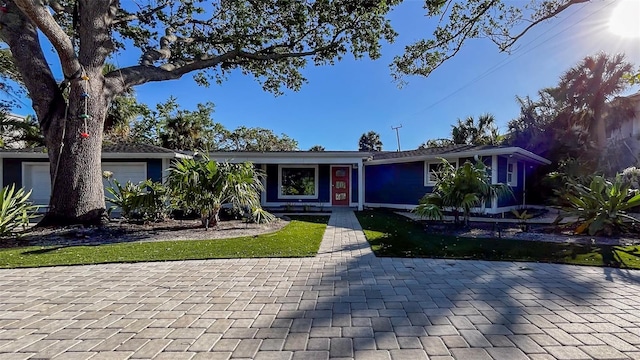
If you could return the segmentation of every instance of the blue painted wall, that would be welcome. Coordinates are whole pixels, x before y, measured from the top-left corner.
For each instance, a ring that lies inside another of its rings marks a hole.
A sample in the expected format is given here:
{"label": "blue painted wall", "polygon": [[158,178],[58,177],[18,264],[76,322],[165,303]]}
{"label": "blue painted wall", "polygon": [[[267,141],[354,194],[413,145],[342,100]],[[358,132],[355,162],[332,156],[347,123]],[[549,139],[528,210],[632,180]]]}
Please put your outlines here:
{"label": "blue painted wall", "polygon": [[351,184],[351,202],[353,203],[357,203],[358,201],[358,169],[352,169]]}
{"label": "blue painted wall", "polygon": [[[417,205],[420,198],[433,190],[431,186],[424,186],[424,161],[406,163],[371,165],[365,166],[365,202],[372,203]],[[518,160],[517,171],[518,184],[512,188],[513,196],[508,195],[498,199],[498,206],[502,207],[522,204],[523,195],[524,167],[532,164]],[[498,156],[498,182],[507,183],[507,156]],[[457,161],[460,166],[468,160],[473,162],[473,158],[462,158]],[[482,162],[491,167],[491,157],[484,157]],[[486,207],[491,207],[491,202],[487,201]]]}
{"label": "blue painted wall", "polygon": [[431,186],[425,186],[424,171],[424,161],[390,164],[369,165],[365,166],[365,202],[372,203],[395,204],[406,204],[417,205],[420,198],[432,190]]}

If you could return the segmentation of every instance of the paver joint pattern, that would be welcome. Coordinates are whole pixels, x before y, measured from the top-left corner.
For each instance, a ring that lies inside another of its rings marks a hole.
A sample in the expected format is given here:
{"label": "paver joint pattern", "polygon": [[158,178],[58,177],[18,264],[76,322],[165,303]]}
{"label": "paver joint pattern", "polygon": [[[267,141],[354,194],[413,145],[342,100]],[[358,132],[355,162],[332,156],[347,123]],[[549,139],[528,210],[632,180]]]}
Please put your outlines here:
{"label": "paver joint pattern", "polygon": [[547,264],[419,259],[375,258],[352,211],[336,209],[332,214],[317,257],[297,259],[244,259],[166,262],[0,270],[0,359],[286,359],[481,359],[640,359],[640,272]]}

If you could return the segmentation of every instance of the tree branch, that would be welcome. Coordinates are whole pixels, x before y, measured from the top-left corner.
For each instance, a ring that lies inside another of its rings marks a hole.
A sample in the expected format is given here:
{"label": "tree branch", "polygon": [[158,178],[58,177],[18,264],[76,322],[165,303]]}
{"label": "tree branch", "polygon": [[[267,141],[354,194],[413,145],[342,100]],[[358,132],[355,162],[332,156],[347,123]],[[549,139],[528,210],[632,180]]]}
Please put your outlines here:
{"label": "tree branch", "polygon": [[166,2],[153,8],[133,14],[127,14],[123,16],[117,18],[113,20],[113,25],[116,26],[130,22],[134,20],[138,20],[143,21],[145,20],[157,12],[168,6],[168,2]]}
{"label": "tree branch", "polygon": [[148,66],[142,65],[134,66],[110,72],[105,77],[107,84],[106,86],[111,96],[117,95],[125,91],[129,88],[149,82],[161,81],[178,79],[184,75],[191,72],[212,68],[224,62],[231,62],[237,59],[246,59],[260,61],[276,61],[282,59],[304,57],[310,56],[330,49],[336,45],[334,43],[308,51],[288,53],[270,53],[264,54],[260,52],[249,52],[241,50],[233,50],[221,55],[209,58],[191,61],[180,65],[174,64],[166,64],[159,66]]}
{"label": "tree branch", "polygon": [[582,3],[588,2],[591,0],[570,0],[565,4],[559,7],[554,11],[538,19],[534,20],[523,30],[515,36],[509,36],[510,40],[503,44],[499,45],[501,51],[508,49],[518,40],[523,36],[533,27],[538,24],[542,22],[550,19],[556,16],[571,6]]}
{"label": "tree branch", "polygon": [[48,10],[40,1],[34,0],[14,0],[16,4],[29,19],[39,28],[52,44],[58,54],[61,64],[63,72],[66,78],[70,78],[80,70],[80,65],[75,53],[73,45],[69,38],[56,22]]}
{"label": "tree branch", "polygon": [[54,112],[60,109],[59,102],[64,100],[42,50],[35,24],[19,9],[8,3],[9,12],[3,18],[3,26],[0,32],[2,39],[9,45],[15,65],[28,92],[32,101],[34,110],[40,123],[41,128],[46,132],[50,127]]}

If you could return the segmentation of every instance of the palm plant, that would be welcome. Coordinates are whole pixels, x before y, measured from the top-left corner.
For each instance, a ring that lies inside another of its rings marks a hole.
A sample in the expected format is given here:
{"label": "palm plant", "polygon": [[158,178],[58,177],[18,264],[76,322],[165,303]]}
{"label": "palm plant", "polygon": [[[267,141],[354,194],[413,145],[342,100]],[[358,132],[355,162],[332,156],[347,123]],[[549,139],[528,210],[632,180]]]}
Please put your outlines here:
{"label": "palm plant", "polygon": [[182,159],[174,162],[167,179],[167,185],[172,193],[172,204],[175,208],[190,211],[194,211],[200,213],[202,225],[207,229],[211,226],[216,226],[219,221],[219,212],[224,204],[230,204],[236,209],[249,212],[258,216],[263,220],[270,219],[263,211],[257,211],[260,207],[260,194],[264,189],[262,181],[264,175],[250,163],[233,164],[229,163],[219,163],[210,159],[205,153],[194,158]]}
{"label": "palm plant", "polygon": [[448,208],[452,209],[455,223],[459,224],[460,209],[462,211],[465,225],[467,225],[472,208],[483,205],[487,200],[513,193],[507,184],[491,184],[491,179],[488,172],[488,168],[481,160],[474,163],[468,162],[458,168],[442,158],[442,165],[439,171],[435,173],[436,183],[431,193],[427,194],[420,200],[419,205],[412,211],[423,218],[438,219],[443,219],[443,211]]}
{"label": "palm plant", "polygon": [[580,64],[570,69],[562,76],[555,94],[558,100],[565,104],[565,111],[574,114],[578,114],[587,127],[592,129],[595,133],[596,143],[601,150],[606,144],[606,130],[604,112],[606,103],[626,88],[630,84],[624,79],[633,69],[632,65],[626,61],[623,53],[611,56],[604,53],[600,53],[594,56],[588,56]]}
{"label": "palm plant", "polygon": [[484,114],[478,117],[477,121],[471,116],[464,120],[458,119],[457,125],[452,126],[452,140],[454,144],[481,145],[496,145],[500,143],[503,137],[499,132],[495,124],[495,119],[493,115],[489,114]]}

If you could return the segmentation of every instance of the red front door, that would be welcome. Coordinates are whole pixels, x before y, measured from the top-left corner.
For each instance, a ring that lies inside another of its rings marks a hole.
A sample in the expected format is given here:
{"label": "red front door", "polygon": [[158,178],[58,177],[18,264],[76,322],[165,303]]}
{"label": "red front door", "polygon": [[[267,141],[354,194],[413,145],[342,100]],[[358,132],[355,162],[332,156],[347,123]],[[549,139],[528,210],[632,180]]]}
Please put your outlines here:
{"label": "red front door", "polygon": [[350,167],[340,167],[332,167],[331,175],[332,201],[333,206],[349,206],[349,173]]}

